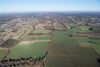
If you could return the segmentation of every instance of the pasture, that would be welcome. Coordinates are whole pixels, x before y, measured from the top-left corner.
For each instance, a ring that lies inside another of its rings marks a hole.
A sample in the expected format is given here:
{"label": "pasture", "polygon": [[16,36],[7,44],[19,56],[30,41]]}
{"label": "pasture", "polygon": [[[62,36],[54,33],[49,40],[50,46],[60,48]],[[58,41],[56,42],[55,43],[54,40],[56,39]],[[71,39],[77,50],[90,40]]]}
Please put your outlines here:
{"label": "pasture", "polygon": [[[88,47],[92,47],[93,48],[97,51],[98,54],[100,54],[100,39],[94,39],[86,37],[86,36],[90,36],[88,35],[93,36],[93,34],[95,38],[96,37],[99,37],[100,35],[97,35],[95,36],[95,33],[93,33],[93,32],[89,30],[89,27],[82,25],[84,26],[76,26],[74,25],[74,28],[70,29],[69,30],[67,33],[69,35],[78,35],[75,37],[73,37],[77,42],[80,46]],[[85,33],[81,35],[85,35],[81,37],[80,36],[81,34],[78,33]],[[71,28],[73,25],[70,24]],[[87,33],[88,33],[88,34],[87,35]]]}
{"label": "pasture", "polygon": [[49,37],[51,36],[47,35],[41,35],[39,36],[34,36],[34,40],[49,40]]}
{"label": "pasture", "polygon": [[[12,58],[13,59],[17,59],[22,57],[26,58],[29,57],[33,57],[34,58],[43,56],[45,52],[46,51],[48,46],[48,42],[51,41],[49,39],[49,35],[37,35],[31,34],[33,35],[28,35],[24,36],[22,40],[20,41],[22,42],[20,42],[15,46],[13,48],[12,47],[10,52],[9,55],[7,55],[6,59]],[[46,33],[44,31],[41,32]],[[42,31],[38,32],[39,33]],[[33,30],[32,32],[34,32]]]}
{"label": "pasture", "polygon": [[[86,32],[89,30],[85,29],[88,27],[79,28],[75,27],[77,28],[70,29],[70,30],[66,32],[62,31],[55,31],[53,32],[52,41],[52,46],[50,48],[48,56],[45,67],[99,67],[99,63],[98,65],[96,58],[97,59],[98,56],[95,50],[96,49],[91,48],[93,47],[88,47],[88,44],[86,44],[87,42],[84,41],[84,42],[85,43],[82,42],[79,42],[80,39],[75,38],[68,36],[71,34],[77,34],[77,32]],[[84,46],[85,45],[86,45],[86,47],[82,47],[81,45],[83,43]]]}
{"label": "pasture", "polygon": [[7,57],[7,59],[10,58],[17,59],[18,58],[25,57],[23,58],[32,57],[39,57],[43,56],[46,49],[48,45],[48,42],[36,42],[38,43],[23,45],[25,44],[19,44],[12,48],[11,52],[10,53]]}
{"label": "pasture", "polygon": [[6,50],[9,50],[5,48],[4,50],[4,48],[0,48],[0,59],[1,59],[9,52]]}

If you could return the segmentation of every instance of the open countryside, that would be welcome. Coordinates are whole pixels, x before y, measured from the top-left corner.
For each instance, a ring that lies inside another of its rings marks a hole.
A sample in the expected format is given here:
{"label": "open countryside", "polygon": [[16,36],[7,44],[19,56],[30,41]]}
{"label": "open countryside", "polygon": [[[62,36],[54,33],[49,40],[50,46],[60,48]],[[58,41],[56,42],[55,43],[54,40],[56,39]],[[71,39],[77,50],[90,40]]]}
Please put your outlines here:
{"label": "open countryside", "polygon": [[[0,25],[0,67],[99,67],[100,65],[100,22],[99,20],[100,16],[96,15],[94,15],[90,17],[91,13],[90,15],[85,15],[81,14],[77,16],[77,14],[70,14],[70,15],[62,13],[49,13],[51,14],[45,13],[46,14],[42,13],[44,14],[28,15],[27,16],[19,15],[21,16],[11,15],[16,18],[14,18],[7,16],[6,15],[2,17],[1,18],[0,22],[4,22],[1,24]],[[4,19],[5,16],[8,19]],[[96,19],[91,19],[94,18]],[[98,22],[93,22],[96,21]],[[88,21],[87,19],[88,17]],[[83,19],[85,20],[82,20]]]}

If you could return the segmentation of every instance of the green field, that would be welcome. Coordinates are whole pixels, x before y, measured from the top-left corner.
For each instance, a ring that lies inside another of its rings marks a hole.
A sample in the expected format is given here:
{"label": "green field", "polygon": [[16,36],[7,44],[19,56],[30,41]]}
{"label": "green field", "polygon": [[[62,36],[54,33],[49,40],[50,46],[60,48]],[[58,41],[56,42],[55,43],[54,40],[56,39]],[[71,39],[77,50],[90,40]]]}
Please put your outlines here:
{"label": "green field", "polygon": [[[86,40],[82,38],[82,39],[75,38],[68,36],[71,34],[77,34],[77,32],[89,32],[88,27],[84,26],[82,27],[75,27],[66,32],[62,31],[57,31],[53,32],[52,41],[53,39],[52,45],[50,49],[48,57],[46,63],[45,67],[99,67],[97,62],[96,60],[97,56],[98,56],[95,50],[95,49],[94,49],[90,47],[87,46],[93,45],[89,43],[88,42],[89,39],[86,39]],[[96,45],[95,45],[91,47],[96,47],[97,52],[99,52],[100,50],[98,48],[100,48],[100,45],[97,49]],[[95,41],[97,42],[95,43],[99,45],[100,42],[98,41],[99,42]],[[86,46],[86,47],[82,47],[81,48],[82,44]]]}
{"label": "green field", "polygon": [[[12,58],[15,59],[23,57],[28,58],[26,57],[31,57],[35,58],[36,57],[40,57],[44,55],[46,48],[47,50],[48,42],[44,42],[40,41],[42,42],[36,42],[32,44],[18,44],[12,48],[10,53],[8,54],[10,55],[7,55],[6,59]],[[24,37],[23,40],[24,41],[32,41],[37,40],[35,41],[42,40],[49,40],[49,37],[45,35],[44,36],[34,35],[28,35]],[[37,29],[34,31],[30,33],[47,33],[50,31],[46,30],[40,30],[42,29],[38,30]]]}
{"label": "green field", "polygon": [[100,53],[100,40],[96,40],[84,38],[79,38],[77,39],[79,44],[79,45],[84,46],[90,47],[94,48],[97,52],[99,55]]}
{"label": "green field", "polygon": [[55,31],[53,34],[53,38],[52,38],[55,43],[59,45],[64,44],[64,45],[69,44],[70,45],[77,44],[76,40],[70,37],[69,38],[67,34],[69,33],[62,31],[58,31],[60,32]]}
{"label": "green field", "polygon": [[35,39],[33,40],[49,40],[49,37],[47,36],[38,36],[33,38]]}
{"label": "green field", "polygon": [[48,45],[48,43],[46,42],[40,42],[36,43],[27,45],[19,45],[19,44],[14,47],[11,51],[9,55],[8,54],[7,58],[14,58],[14,59],[23,57],[27,58],[28,57],[38,57],[43,56],[46,49]]}
{"label": "green field", "polygon": [[34,40],[34,36],[33,35],[29,35],[24,37],[23,36],[23,40],[30,41]]}
{"label": "green field", "polygon": [[[100,53],[100,39],[96,40],[95,39],[83,38],[77,38],[76,36],[75,40],[76,39],[79,45],[84,46],[95,48],[95,49],[98,53],[99,55]],[[77,32],[81,32],[79,33],[84,32],[91,32],[89,33],[93,32],[89,30],[89,27],[85,26],[75,26],[74,24],[74,28],[70,29],[69,30],[67,33],[68,35],[72,34],[70,35],[77,34]],[[72,25],[71,24],[71,26],[72,26]],[[91,41],[91,42],[90,43],[90,41]]]}
{"label": "green field", "polygon": [[1,59],[7,54],[7,50],[3,49],[0,48],[0,59]]}

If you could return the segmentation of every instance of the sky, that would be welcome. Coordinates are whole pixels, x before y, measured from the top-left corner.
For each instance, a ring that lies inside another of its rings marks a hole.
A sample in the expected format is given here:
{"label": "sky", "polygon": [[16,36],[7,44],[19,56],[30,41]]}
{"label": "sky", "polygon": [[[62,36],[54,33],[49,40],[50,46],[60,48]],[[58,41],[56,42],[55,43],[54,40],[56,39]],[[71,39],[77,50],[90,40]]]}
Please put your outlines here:
{"label": "sky", "polygon": [[15,12],[48,12],[52,11],[50,12],[59,11],[81,11],[84,12],[82,11],[96,12],[94,11],[99,12],[100,12],[100,0],[0,0],[0,13]]}

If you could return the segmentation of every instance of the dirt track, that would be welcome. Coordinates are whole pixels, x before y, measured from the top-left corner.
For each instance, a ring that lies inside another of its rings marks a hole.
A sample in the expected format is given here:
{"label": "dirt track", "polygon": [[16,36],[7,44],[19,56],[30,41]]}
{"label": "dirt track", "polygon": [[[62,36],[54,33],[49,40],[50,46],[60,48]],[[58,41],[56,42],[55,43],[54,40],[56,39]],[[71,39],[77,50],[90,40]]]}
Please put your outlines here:
{"label": "dirt track", "polygon": [[37,42],[49,42],[51,40],[35,40],[33,41],[22,41],[18,44],[21,45],[26,45],[33,44]]}

